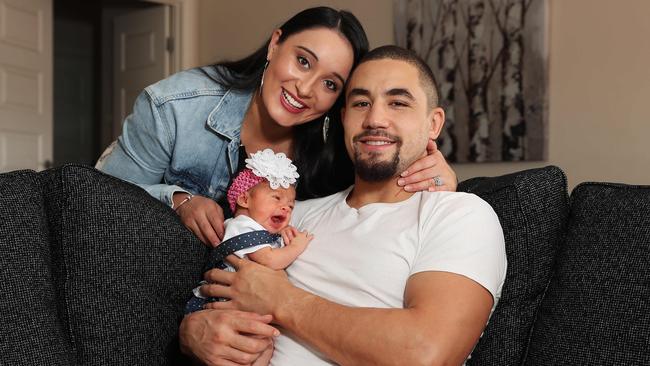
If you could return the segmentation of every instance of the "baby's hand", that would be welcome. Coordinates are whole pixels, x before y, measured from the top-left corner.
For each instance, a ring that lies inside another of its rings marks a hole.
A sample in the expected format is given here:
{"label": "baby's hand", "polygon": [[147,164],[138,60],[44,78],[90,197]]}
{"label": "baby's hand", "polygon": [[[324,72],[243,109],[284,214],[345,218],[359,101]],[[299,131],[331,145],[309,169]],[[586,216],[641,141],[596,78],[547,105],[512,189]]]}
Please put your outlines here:
{"label": "baby's hand", "polygon": [[301,246],[306,247],[309,242],[313,239],[313,235],[308,233],[307,231],[299,231],[294,227],[288,226],[279,232],[282,236],[285,245],[297,245]]}
{"label": "baby's hand", "polygon": [[289,225],[283,229],[279,230],[282,237],[283,241],[285,245],[289,245],[293,239],[297,236],[299,232],[296,228]]}
{"label": "baby's hand", "polygon": [[313,235],[309,233],[306,231],[300,231],[292,240],[290,244],[292,246],[296,246],[301,248],[301,253],[305,250],[310,241],[313,239]]}

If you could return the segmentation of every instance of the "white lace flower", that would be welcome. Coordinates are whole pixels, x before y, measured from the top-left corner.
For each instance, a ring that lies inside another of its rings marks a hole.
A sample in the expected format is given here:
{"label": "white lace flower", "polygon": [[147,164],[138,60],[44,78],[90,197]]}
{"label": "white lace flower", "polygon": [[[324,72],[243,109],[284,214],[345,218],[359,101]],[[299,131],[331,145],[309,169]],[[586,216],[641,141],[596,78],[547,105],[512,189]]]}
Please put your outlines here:
{"label": "white lace flower", "polygon": [[270,149],[266,149],[252,154],[251,157],[245,160],[247,168],[251,169],[255,175],[262,177],[268,180],[272,189],[276,189],[280,187],[287,188],[292,184],[296,183],[296,179],[299,177],[296,166],[292,164],[291,160],[287,158],[284,153],[275,153]]}

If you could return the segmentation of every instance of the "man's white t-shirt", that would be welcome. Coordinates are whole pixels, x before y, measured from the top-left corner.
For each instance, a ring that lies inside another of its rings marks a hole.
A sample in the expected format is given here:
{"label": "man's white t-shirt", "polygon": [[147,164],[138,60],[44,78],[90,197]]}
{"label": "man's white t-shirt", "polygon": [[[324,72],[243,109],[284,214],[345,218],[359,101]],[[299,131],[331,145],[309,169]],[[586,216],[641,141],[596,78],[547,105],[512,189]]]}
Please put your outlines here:
{"label": "man's white t-shirt", "polygon": [[[500,295],[506,272],[506,259],[503,234],[498,218],[489,204],[473,194],[450,192],[419,192],[402,202],[368,204],[358,209],[352,208],[345,202],[351,188],[327,197],[297,203],[292,216],[292,226],[314,234],[314,238],[306,249],[286,271],[292,284],[339,304],[355,307],[403,308],[405,286],[410,276],[422,271],[443,271],[463,275],[479,283],[493,295],[496,304]],[[283,334],[277,338],[271,365],[277,366],[298,365],[327,365],[332,364],[314,350],[302,345],[283,329]]]}

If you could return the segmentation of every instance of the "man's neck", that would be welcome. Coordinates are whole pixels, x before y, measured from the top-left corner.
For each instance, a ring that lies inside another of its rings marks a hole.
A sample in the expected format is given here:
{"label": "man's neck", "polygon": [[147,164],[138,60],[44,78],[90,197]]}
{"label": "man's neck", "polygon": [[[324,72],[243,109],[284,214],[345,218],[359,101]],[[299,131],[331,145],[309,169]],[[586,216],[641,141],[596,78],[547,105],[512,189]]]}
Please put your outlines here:
{"label": "man's neck", "polygon": [[404,189],[397,184],[398,176],[389,179],[385,181],[377,182],[371,182],[365,181],[356,176],[353,190],[350,193],[347,198],[347,202],[349,206],[357,209],[368,204],[375,203],[393,203],[403,201],[411,197],[414,193],[404,191]]}

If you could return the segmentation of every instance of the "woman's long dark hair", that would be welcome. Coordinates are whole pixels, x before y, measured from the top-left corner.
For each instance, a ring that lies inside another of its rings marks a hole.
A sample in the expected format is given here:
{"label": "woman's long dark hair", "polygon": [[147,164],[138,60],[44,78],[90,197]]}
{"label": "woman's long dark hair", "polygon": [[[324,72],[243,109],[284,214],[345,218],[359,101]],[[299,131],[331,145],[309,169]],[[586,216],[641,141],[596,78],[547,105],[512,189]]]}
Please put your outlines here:
{"label": "woman's long dark hair", "polygon": [[[340,111],[344,104],[344,94],[343,91],[328,113],[330,120],[330,127],[326,141],[323,141],[323,117],[294,127],[294,146],[293,157],[300,176],[297,187],[297,199],[321,197],[344,189],[353,183],[353,168],[344,145]],[[353,68],[368,50],[368,41],[362,26],[355,16],[349,12],[336,10],[328,7],[315,7],[301,11],[279,27],[282,32],[279,39],[280,43],[292,35],[308,29],[320,28],[335,29],[343,35],[350,43],[354,52]],[[221,84],[234,89],[248,91],[255,90],[259,86],[266,61],[269,40],[252,54],[239,60],[221,62],[214,65]]]}

